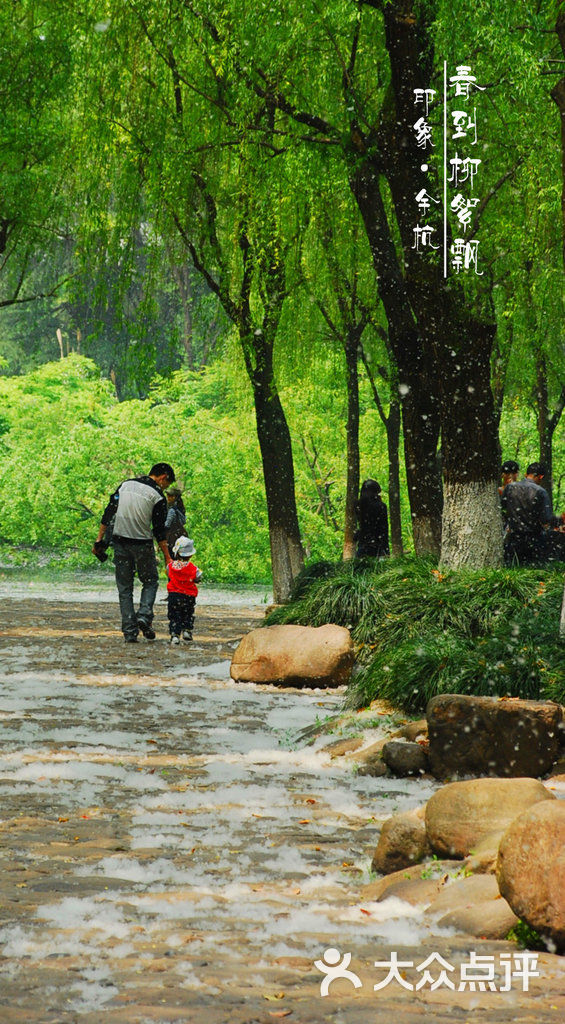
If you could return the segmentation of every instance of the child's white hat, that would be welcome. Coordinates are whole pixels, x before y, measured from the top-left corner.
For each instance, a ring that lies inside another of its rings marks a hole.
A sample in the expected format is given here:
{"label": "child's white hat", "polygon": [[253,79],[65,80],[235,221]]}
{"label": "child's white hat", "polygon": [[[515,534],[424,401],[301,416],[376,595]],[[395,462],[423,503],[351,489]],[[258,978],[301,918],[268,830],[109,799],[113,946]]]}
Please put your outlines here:
{"label": "child's white hat", "polygon": [[183,558],[190,558],[195,552],[195,546],[193,540],[185,536],[180,536],[173,545],[173,554]]}

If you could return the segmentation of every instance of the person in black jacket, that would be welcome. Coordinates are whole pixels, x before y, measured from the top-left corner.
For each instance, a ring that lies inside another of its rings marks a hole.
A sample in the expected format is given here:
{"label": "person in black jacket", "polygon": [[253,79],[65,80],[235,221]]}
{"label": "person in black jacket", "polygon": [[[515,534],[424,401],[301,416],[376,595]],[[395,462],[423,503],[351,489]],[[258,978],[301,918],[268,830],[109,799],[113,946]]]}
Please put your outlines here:
{"label": "person in black jacket", "polygon": [[545,564],[549,556],[549,528],[560,527],[565,518],[552,515],[548,492],[540,485],[546,474],[546,467],[541,463],[535,462],[528,466],[524,480],[508,483],[501,496],[502,511],[506,518],[507,527],[504,540],[504,559],[506,565],[530,566],[535,567]]}
{"label": "person in black jacket", "polygon": [[357,545],[356,558],[389,556],[388,523],[387,507],[380,496],[381,492],[381,487],[375,479],[366,479],[362,485],[359,499],[356,503],[355,508],[358,527],[354,535]]}
{"label": "person in black jacket", "polygon": [[[152,626],[154,603],[158,587],[158,573],[154,545],[155,539],[162,551],[166,565],[171,559],[166,539],[167,502],[162,491],[175,481],[175,474],[169,463],[157,463],[151,469],[148,475],[124,481],[111,496],[102,517],[99,533],[92,552],[97,553],[109,525],[113,520],[112,545],[114,549],[115,574],[121,613],[121,628],[126,642],[136,642],[139,631],[149,640],[155,640],[155,632]],[[142,588],[138,612],[135,612],[133,596],[134,580],[136,572],[142,584]]]}

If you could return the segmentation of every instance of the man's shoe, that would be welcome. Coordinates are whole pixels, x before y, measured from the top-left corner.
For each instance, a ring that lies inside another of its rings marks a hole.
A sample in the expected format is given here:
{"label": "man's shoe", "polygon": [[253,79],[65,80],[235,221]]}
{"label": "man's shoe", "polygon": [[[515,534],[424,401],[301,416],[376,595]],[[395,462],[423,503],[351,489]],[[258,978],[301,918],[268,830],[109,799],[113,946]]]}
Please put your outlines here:
{"label": "man's shoe", "polygon": [[183,630],[182,634],[182,638],[184,641],[191,642],[193,641],[193,635],[191,631],[189,630]]}
{"label": "man's shoe", "polygon": [[177,634],[172,634],[170,639],[170,643],[173,645],[179,645],[180,643],[180,638]]}
{"label": "man's shoe", "polygon": [[143,635],[146,639],[150,641],[155,640],[156,636],[155,631],[152,626],[142,620],[138,620],[138,625]]}

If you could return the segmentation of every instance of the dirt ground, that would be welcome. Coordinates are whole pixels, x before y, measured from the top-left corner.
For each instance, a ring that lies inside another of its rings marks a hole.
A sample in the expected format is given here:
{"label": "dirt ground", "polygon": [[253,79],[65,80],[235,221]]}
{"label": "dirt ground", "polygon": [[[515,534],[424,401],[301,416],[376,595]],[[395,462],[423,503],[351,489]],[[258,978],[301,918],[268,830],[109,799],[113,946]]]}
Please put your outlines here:
{"label": "dirt ground", "polygon": [[[0,640],[0,788],[0,1023],[5,1024],[177,1024],[266,1024],[282,1018],[306,1024],[367,1024],[395,1019],[401,1024],[464,1022],[559,1024],[565,1019],[564,959],[543,952],[527,993],[516,977],[509,992],[460,990],[430,980],[416,989],[421,964],[433,953],[441,954],[456,978],[472,953],[499,960],[518,951],[512,944],[473,940],[434,931],[413,908],[366,903],[361,896],[381,819],[427,799],[417,781],[364,779],[295,738],[301,730],[339,709],[339,694],[236,685],[228,678],[229,661],[240,636],[264,617],[261,606],[199,605],[193,645],[171,648],[166,639],[164,605],[158,605],[157,641],[123,645],[114,596],[67,595],[54,588],[41,596],[3,600]],[[348,978],[333,981],[325,998],[321,993],[322,971],[314,964],[331,948],[351,955],[350,969],[361,983],[356,989]],[[394,953],[403,961],[402,978],[374,991]]]}

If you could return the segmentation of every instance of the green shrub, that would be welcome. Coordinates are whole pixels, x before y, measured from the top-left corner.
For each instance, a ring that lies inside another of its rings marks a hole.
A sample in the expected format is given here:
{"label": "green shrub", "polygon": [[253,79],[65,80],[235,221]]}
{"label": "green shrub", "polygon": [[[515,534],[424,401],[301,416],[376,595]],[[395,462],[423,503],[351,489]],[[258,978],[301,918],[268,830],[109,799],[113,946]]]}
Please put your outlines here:
{"label": "green shrub", "polygon": [[565,646],[558,636],[563,583],[562,567],[544,570],[503,569],[479,571],[438,571],[430,561],[410,557],[390,560],[325,564],[320,578],[312,565],[297,582],[298,600],[274,612],[267,622],[295,622],[314,625],[332,622],[349,627],[356,647],[358,666],[346,698],[347,705],[361,707],[378,697],[414,713],[424,710],[429,699],[438,693],[451,692],[565,701]]}

